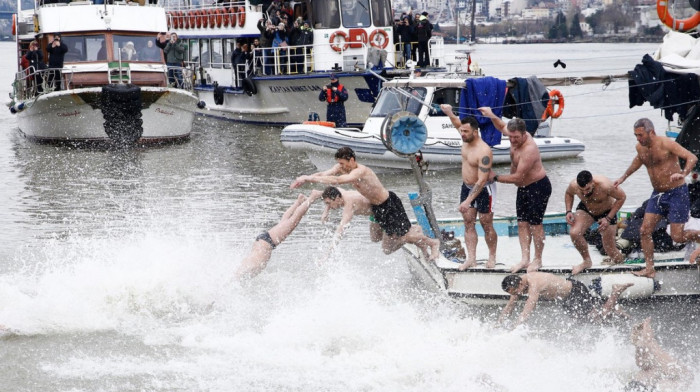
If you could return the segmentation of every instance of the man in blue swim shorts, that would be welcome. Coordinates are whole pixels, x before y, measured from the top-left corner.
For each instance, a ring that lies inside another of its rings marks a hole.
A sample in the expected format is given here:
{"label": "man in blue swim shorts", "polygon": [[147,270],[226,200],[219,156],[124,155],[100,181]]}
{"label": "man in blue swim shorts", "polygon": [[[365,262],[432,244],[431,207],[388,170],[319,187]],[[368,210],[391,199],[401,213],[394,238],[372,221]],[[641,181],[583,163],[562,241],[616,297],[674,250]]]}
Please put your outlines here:
{"label": "man in blue swim shorts", "polygon": [[[538,270],[542,265],[542,256],[545,237],[544,228],[542,224],[548,201],[552,191],[551,184],[542,163],[538,147],[532,137],[527,131],[524,120],[517,118],[511,119],[507,124],[495,115],[489,107],[478,108],[482,115],[490,118],[496,128],[509,138],[510,143],[511,169],[509,174],[492,175],[491,179],[497,182],[514,184],[518,187],[516,202],[516,212],[518,223],[518,232],[521,249],[521,261],[510,269],[514,273],[525,268],[530,272]],[[534,258],[530,261],[530,242],[534,243]]]}
{"label": "man in blue swim shorts", "polygon": [[[640,232],[641,240],[641,245],[645,260],[645,269],[634,272],[634,275],[654,278],[655,274],[653,255],[654,247],[652,237],[653,229],[662,217],[666,217],[670,223],[672,240],[678,243],[698,240],[700,232],[684,230],[684,225],[688,221],[690,205],[688,190],[685,179],[695,166],[698,160],[695,155],[673,140],[655,135],[654,124],[648,118],[641,118],[634,123],[634,134],[637,140],[636,148],[637,154],[629,167],[621,177],[614,182],[614,186],[618,186],[643,165],[647,168],[653,190],[651,197],[648,202]],[[685,166],[681,168],[679,159],[685,160]]]}

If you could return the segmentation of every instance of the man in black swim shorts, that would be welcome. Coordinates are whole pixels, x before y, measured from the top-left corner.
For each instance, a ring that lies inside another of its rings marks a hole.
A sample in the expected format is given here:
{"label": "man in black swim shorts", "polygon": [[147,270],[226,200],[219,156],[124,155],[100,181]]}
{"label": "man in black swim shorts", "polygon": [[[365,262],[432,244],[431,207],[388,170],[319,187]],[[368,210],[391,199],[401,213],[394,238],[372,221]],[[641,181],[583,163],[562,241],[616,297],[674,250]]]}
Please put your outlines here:
{"label": "man in black swim shorts", "polygon": [[[518,118],[511,119],[507,124],[493,113],[489,107],[477,108],[483,115],[489,118],[497,129],[509,138],[510,146],[511,168],[509,174],[492,174],[491,179],[497,182],[515,184],[518,188],[516,202],[516,209],[518,224],[518,234],[521,247],[521,261],[510,269],[513,273],[525,268],[530,272],[535,271],[542,266],[542,256],[544,245],[545,235],[542,223],[552,188],[541,161],[539,150],[533,138],[527,131],[525,121]],[[532,263],[530,259],[530,246],[532,242],[535,248]]]}
{"label": "man in black swim shorts", "polygon": [[[623,205],[626,199],[625,192],[619,187],[615,187],[610,179],[601,175],[593,176],[589,171],[585,170],[579,173],[576,179],[570,183],[565,193],[566,218],[567,222],[571,226],[570,233],[571,240],[583,258],[583,262],[572,268],[572,274],[577,274],[593,265],[589,252],[588,244],[584,237],[586,230],[594,224],[598,223],[598,231],[601,235],[603,247],[608,257],[604,260],[604,264],[621,264],[625,258],[616,246],[617,218],[617,213]],[[575,211],[572,211],[575,196],[579,197],[580,201]]]}
{"label": "man in black swim shorts", "polygon": [[589,321],[596,321],[603,320],[612,315],[627,316],[624,311],[616,307],[619,297],[633,283],[619,284],[614,284],[609,298],[604,302],[602,298],[593,296],[584,284],[571,278],[567,279],[550,273],[538,272],[530,272],[523,275],[507,275],[502,282],[502,289],[510,295],[509,301],[504,308],[498,321],[502,323],[512,312],[519,298],[527,293],[527,300],[522,312],[515,325],[516,326],[526,321],[534,310],[540,299],[553,301],[562,305],[567,314],[574,318]]}

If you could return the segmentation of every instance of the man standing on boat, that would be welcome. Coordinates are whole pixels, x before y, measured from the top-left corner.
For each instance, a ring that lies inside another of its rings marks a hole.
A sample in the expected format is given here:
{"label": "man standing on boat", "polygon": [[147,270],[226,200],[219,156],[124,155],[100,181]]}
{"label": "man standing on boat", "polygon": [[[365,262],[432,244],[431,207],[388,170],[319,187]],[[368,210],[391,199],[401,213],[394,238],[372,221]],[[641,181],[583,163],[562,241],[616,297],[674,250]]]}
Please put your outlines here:
{"label": "man standing on boat", "polygon": [[[291,184],[290,188],[296,188],[307,182],[333,185],[350,184],[363,196],[369,200],[374,218],[384,232],[382,248],[385,253],[389,254],[399,249],[406,243],[414,244],[421,249],[428,260],[436,260],[439,255],[440,241],[425,236],[419,226],[412,227],[401,201],[396,194],[385,189],[374,172],[366,166],[357,163],[354,151],[348,147],[341,147],[335,154],[337,164],[329,170],[299,177]],[[426,251],[430,248],[430,254]]]}
{"label": "man standing on boat", "polygon": [[183,43],[179,41],[178,36],[175,32],[171,32],[170,39],[163,50],[166,57],[166,63],[168,67],[168,78],[169,84],[173,85],[178,88],[182,88],[183,83],[182,68],[184,64],[186,49]]}
{"label": "man standing on boat", "polygon": [[319,101],[325,101],[328,103],[327,110],[327,121],[334,122],[336,127],[347,127],[344,103],[349,97],[347,89],[340,83],[335,73],[330,73],[330,84],[324,87],[319,94]]}
{"label": "man standing on boat", "polygon": [[61,90],[61,80],[62,70],[64,63],[64,57],[68,50],[68,46],[61,40],[61,35],[57,33],[49,46],[46,50],[49,55],[48,63],[48,67],[50,70],[48,74],[48,84],[56,90],[56,91]]}
{"label": "man standing on boat", "polygon": [[[652,195],[648,202],[640,232],[642,249],[646,264],[643,270],[634,272],[635,275],[653,278],[655,274],[653,255],[654,249],[652,234],[656,225],[662,217],[666,217],[670,223],[671,231],[671,238],[678,243],[698,240],[700,232],[696,231],[684,231],[684,225],[689,220],[690,202],[688,190],[685,178],[696,165],[698,158],[692,153],[673,140],[665,137],[658,137],[655,132],[653,123],[647,118],[641,118],[634,123],[634,134],[638,142],[636,147],[637,154],[629,167],[621,177],[614,182],[614,186],[618,186],[643,165],[646,167],[653,189]],[[678,159],[685,160],[685,165],[682,170]]]}
{"label": "man standing on boat", "polygon": [[476,249],[478,241],[478,237],[475,226],[477,214],[485,235],[485,240],[489,250],[489,259],[486,265],[487,268],[494,268],[496,263],[496,252],[498,236],[493,226],[493,201],[496,191],[496,185],[489,180],[493,159],[491,147],[480,138],[478,121],[472,116],[465,116],[460,120],[454,113],[451,105],[444,104],[439,107],[450,119],[453,125],[460,133],[462,140],[461,154],[462,160],[462,182],[459,210],[463,216],[465,231],[465,242],[467,250],[467,259],[458,269],[463,270],[476,266]]}
{"label": "man standing on boat", "polygon": [[[592,262],[588,248],[588,244],[584,237],[585,231],[594,223],[598,222],[598,231],[601,235],[603,247],[607,255],[610,264],[621,264],[625,258],[618,249],[616,245],[617,224],[617,213],[624,204],[627,195],[621,188],[614,186],[611,180],[604,176],[600,175],[593,176],[589,171],[585,170],[579,173],[576,179],[570,183],[565,193],[566,221],[571,226],[570,235],[572,242],[583,258],[583,262],[572,269],[572,274],[575,275],[592,266]],[[580,202],[573,212],[574,196],[578,196]]]}
{"label": "man standing on boat", "polygon": [[[477,108],[482,114],[490,119],[498,130],[508,137],[511,145],[510,149],[511,167],[509,174],[495,175],[490,179],[496,182],[511,183],[517,186],[516,211],[518,223],[518,233],[521,250],[521,261],[510,269],[513,273],[525,268],[530,272],[538,270],[542,265],[542,255],[544,246],[545,234],[542,222],[552,188],[541,160],[539,150],[531,135],[527,131],[525,121],[518,118],[511,119],[507,124],[493,113],[490,107]],[[534,259],[530,262],[530,242],[535,243]]]}

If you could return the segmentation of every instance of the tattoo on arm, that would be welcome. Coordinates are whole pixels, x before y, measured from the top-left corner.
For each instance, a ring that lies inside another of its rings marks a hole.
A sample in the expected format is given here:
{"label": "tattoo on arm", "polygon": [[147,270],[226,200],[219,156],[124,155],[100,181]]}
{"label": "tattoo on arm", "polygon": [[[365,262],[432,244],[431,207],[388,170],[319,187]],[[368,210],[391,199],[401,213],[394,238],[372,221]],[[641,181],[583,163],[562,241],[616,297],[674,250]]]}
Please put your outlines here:
{"label": "tattoo on arm", "polygon": [[490,164],[490,162],[491,162],[489,157],[488,156],[484,156],[481,161],[482,164],[486,166]]}
{"label": "tattoo on arm", "polygon": [[487,167],[485,167],[479,166],[479,170],[482,172],[488,173],[491,169]]}

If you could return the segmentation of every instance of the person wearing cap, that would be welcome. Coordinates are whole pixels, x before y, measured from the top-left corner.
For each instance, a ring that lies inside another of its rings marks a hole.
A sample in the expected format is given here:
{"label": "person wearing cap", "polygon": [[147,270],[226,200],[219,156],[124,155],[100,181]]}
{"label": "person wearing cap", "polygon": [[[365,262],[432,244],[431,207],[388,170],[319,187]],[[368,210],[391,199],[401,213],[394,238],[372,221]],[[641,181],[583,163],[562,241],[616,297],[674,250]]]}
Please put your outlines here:
{"label": "person wearing cap", "polygon": [[327,111],[327,121],[334,122],[336,127],[347,127],[344,103],[349,97],[347,89],[343,85],[339,83],[338,76],[334,73],[330,73],[330,84],[323,88],[319,95],[319,100],[328,102]]}
{"label": "person wearing cap", "polygon": [[[56,33],[50,45],[46,50],[49,55],[48,66],[51,70],[48,76],[48,81],[50,86],[54,87],[55,90],[61,90],[61,85],[60,80],[61,70],[64,64],[64,57],[68,50],[68,46],[62,42],[60,34]],[[56,82],[57,78],[59,82]]]}
{"label": "person wearing cap", "polygon": [[430,65],[429,50],[429,41],[432,35],[433,25],[428,20],[427,16],[421,15],[419,18],[418,22],[414,27],[418,44],[418,60],[417,65],[420,67],[427,67]]}
{"label": "person wearing cap", "polygon": [[409,15],[403,15],[400,20],[397,24],[396,31],[398,35],[399,40],[403,45],[404,63],[411,60],[411,31],[412,27],[410,21]]}

